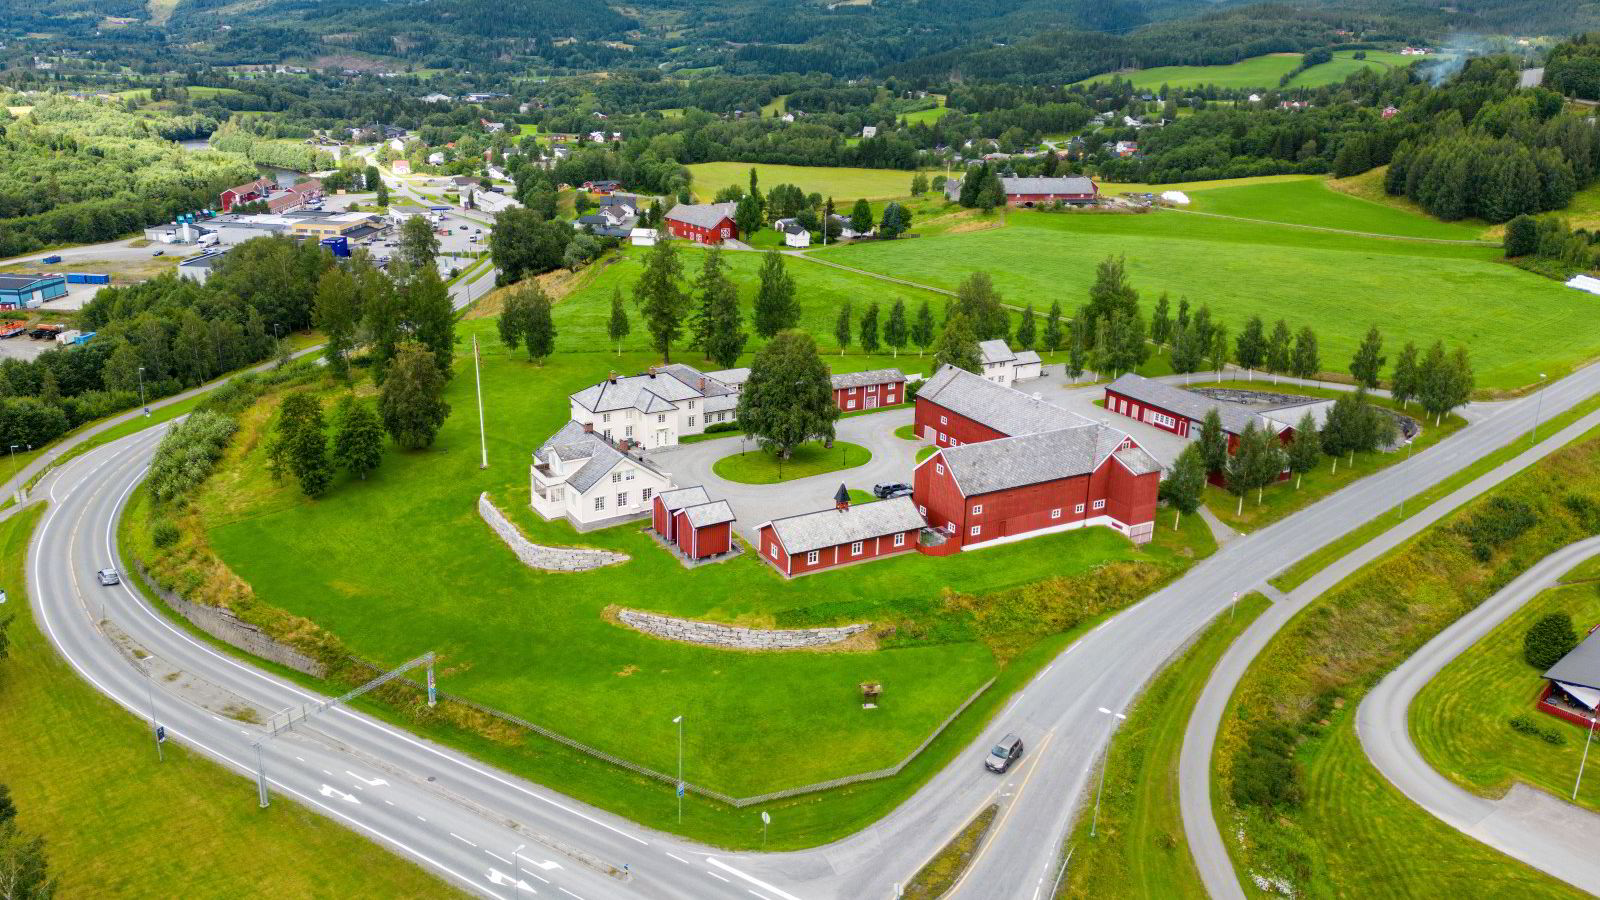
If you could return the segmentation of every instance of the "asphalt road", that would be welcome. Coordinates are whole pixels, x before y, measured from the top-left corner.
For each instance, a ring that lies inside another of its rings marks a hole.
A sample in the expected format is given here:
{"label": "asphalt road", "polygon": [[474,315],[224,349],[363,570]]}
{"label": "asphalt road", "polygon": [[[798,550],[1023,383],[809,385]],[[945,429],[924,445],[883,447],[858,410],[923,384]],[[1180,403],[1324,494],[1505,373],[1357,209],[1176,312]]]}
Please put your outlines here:
{"label": "asphalt road", "polygon": [[1356,726],[1363,748],[1376,768],[1411,800],[1442,821],[1488,845],[1591,894],[1600,895],[1600,860],[1594,853],[1594,837],[1600,834],[1600,815],[1519,782],[1502,798],[1493,799],[1473,794],[1442,776],[1424,760],[1411,738],[1407,714],[1413,698],[1444,667],[1541,592],[1555,585],[1570,568],[1600,552],[1600,536],[1580,541],[1552,553],[1436,636],[1386,677],[1358,705]]}
{"label": "asphalt road", "polygon": [[[543,870],[555,889],[581,897],[887,897],[978,810],[993,800],[1002,803],[1001,818],[956,895],[960,897],[1029,897],[1041,892],[1057,871],[1059,844],[1110,734],[1110,721],[1097,708],[1124,709],[1147,680],[1230,600],[1331,538],[1388,508],[1402,495],[1427,487],[1529,428],[1534,408],[1531,398],[1500,405],[1476,425],[1279,523],[1226,545],[1178,581],[1082,637],[1037,676],[956,760],[886,818],[852,837],[815,850],[781,854],[729,854],[654,832],[512,777],[359,714],[340,709],[270,746],[265,757],[275,793],[323,812],[479,894],[507,897],[509,849],[527,841],[526,856],[562,866]],[[193,704],[231,702],[268,712],[317,700],[313,694],[196,643],[124,589],[100,590],[88,577],[110,559],[116,511],[139,477],[158,434],[140,434],[98,449],[53,472],[41,486],[55,504],[33,545],[28,568],[36,605],[54,643],[92,683],[141,716],[146,683],[128,655],[104,633],[122,634],[148,654],[149,664],[185,673],[177,682],[154,681],[158,717],[174,737],[245,773],[257,729]],[[981,767],[982,752],[1004,731],[1020,732],[1031,748],[1023,764],[1004,777],[991,776]],[[1546,416],[1563,410],[1597,388],[1599,368],[1551,384],[1543,404]],[[241,802],[254,802],[250,783],[240,781]],[[626,878],[605,873],[628,865]],[[530,888],[550,888],[524,876]]]}
{"label": "asphalt road", "polygon": [[[1236,687],[1252,661],[1279,630],[1313,599],[1468,501],[1600,424],[1600,411],[1589,414],[1351,552],[1275,603],[1230,646],[1215,668],[1190,717],[1180,758],[1179,779],[1180,806],[1187,838],[1206,889],[1216,898],[1244,896],[1211,807],[1210,760],[1222,719]],[[1268,575],[1287,567],[1315,547],[1302,549],[1305,543],[1320,545],[1394,506],[1400,499],[1432,486],[1486,454],[1523,436],[1532,427],[1542,401],[1537,395],[1499,404],[1483,404],[1474,423],[1412,459],[1359,482],[1300,513],[1226,546],[1225,552],[1243,548],[1273,559]],[[1600,389],[1600,366],[1592,365],[1548,386],[1543,392],[1542,413],[1545,418],[1564,412]],[[1260,586],[1259,580],[1243,589]]]}

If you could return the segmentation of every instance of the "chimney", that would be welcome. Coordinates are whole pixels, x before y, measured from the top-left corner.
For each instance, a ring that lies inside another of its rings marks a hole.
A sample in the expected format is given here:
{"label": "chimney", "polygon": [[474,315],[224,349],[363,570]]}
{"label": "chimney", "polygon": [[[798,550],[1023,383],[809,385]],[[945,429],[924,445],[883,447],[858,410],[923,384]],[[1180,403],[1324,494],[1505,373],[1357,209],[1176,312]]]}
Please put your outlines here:
{"label": "chimney", "polygon": [[614,370],[612,370],[608,373],[608,377],[607,379],[609,384],[616,384],[618,376]]}
{"label": "chimney", "polygon": [[849,510],[850,505],[850,499],[848,490],[842,482],[835,496],[836,509],[841,512]]}
{"label": "chimney", "polygon": [[583,432],[587,434],[592,434],[594,431],[594,427],[592,422],[586,422],[582,424]]}
{"label": "chimney", "polygon": [[702,393],[704,393],[706,386],[706,378],[703,376],[698,379],[698,390]]}

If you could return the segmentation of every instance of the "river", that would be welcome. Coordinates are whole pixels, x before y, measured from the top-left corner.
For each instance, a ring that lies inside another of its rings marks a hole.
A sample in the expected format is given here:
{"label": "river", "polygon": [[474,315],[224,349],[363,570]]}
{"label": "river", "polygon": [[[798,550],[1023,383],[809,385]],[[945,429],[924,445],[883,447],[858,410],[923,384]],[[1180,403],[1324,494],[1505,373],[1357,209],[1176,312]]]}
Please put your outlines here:
{"label": "river", "polygon": [[[291,187],[298,181],[304,179],[304,173],[289,169],[265,165],[257,164],[256,169],[263,176],[273,178],[280,187]],[[185,151],[196,152],[211,149],[207,139],[192,139],[177,142]]]}

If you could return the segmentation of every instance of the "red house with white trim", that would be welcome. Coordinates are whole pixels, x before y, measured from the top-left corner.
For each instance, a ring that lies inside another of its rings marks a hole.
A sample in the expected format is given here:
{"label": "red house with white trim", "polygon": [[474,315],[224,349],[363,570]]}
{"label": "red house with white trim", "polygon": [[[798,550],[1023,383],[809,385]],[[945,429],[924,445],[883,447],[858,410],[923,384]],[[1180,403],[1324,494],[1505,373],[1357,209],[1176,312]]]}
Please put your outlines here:
{"label": "red house with white trim", "polygon": [[225,213],[230,211],[235,206],[263,199],[270,193],[275,186],[274,182],[266,178],[259,178],[254,181],[224,190],[219,197],[221,211]]}
{"label": "red house with white trim", "polygon": [[729,202],[709,204],[678,204],[664,216],[663,222],[675,237],[708,245],[718,244],[727,239],[738,239],[739,231],[733,219],[736,204]]}
{"label": "red house with white trim", "polygon": [[845,487],[841,483],[834,508],[771,520],[758,526],[757,545],[760,556],[787,578],[848,564],[916,550],[919,532],[926,525],[911,498],[905,496],[852,507]]}
{"label": "red house with white trim", "polygon": [[694,486],[659,492],[655,495],[652,505],[652,529],[669,543],[676,543],[676,528],[675,515],[684,508],[710,502],[710,498],[703,486]]}
{"label": "red house with white trim", "polygon": [[891,368],[832,375],[831,379],[835,402],[838,408],[844,412],[899,405],[903,401],[906,378],[903,372]]}

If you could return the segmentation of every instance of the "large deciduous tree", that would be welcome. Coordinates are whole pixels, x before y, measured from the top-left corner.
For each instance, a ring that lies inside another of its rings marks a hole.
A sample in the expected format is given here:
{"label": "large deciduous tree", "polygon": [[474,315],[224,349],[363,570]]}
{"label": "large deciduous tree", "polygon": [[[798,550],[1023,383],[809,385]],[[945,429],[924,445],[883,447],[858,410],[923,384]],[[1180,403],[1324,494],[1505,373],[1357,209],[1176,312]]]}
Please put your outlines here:
{"label": "large deciduous tree", "polygon": [[941,331],[934,349],[935,372],[947,364],[975,374],[983,373],[977,335],[966,312],[958,311],[951,315]]}
{"label": "large deciduous tree", "polygon": [[682,265],[673,241],[664,239],[657,242],[645,259],[644,269],[633,289],[633,297],[640,309],[655,348],[662,356],[664,362],[671,363],[671,346],[682,334],[691,299],[681,285]]}
{"label": "large deciduous tree", "polygon": [[333,442],[333,460],[350,474],[363,480],[381,464],[384,437],[383,424],[369,404],[352,396],[348,396],[342,401]]}
{"label": "large deciduous tree", "polygon": [[738,400],[737,419],[744,432],[780,459],[788,459],[795,448],[812,439],[831,441],[840,411],[834,401],[830,374],[811,336],[797,330],[786,330],[778,334],[755,355],[750,374]]}
{"label": "large deciduous tree", "polygon": [[781,254],[774,250],[764,254],[759,276],[759,286],[754,306],[754,328],[761,337],[769,339],[779,332],[798,326],[800,313],[794,278],[788,274]]}
{"label": "large deciduous tree", "polygon": [[1352,358],[1349,368],[1357,383],[1371,390],[1377,389],[1380,381],[1380,374],[1386,359],[1382,354],[1382,335],[1374,325],[1369,330]]}
{"label": "large deciduous tree", "polygon": [[442,399],[444,381],[430,352],[420,344],[408,341],[398,345],[380,396],[379,408],[385,427],[398,446],[410,450],[422,449],[432,445],[438,431],[450,412],[450,406]]}

